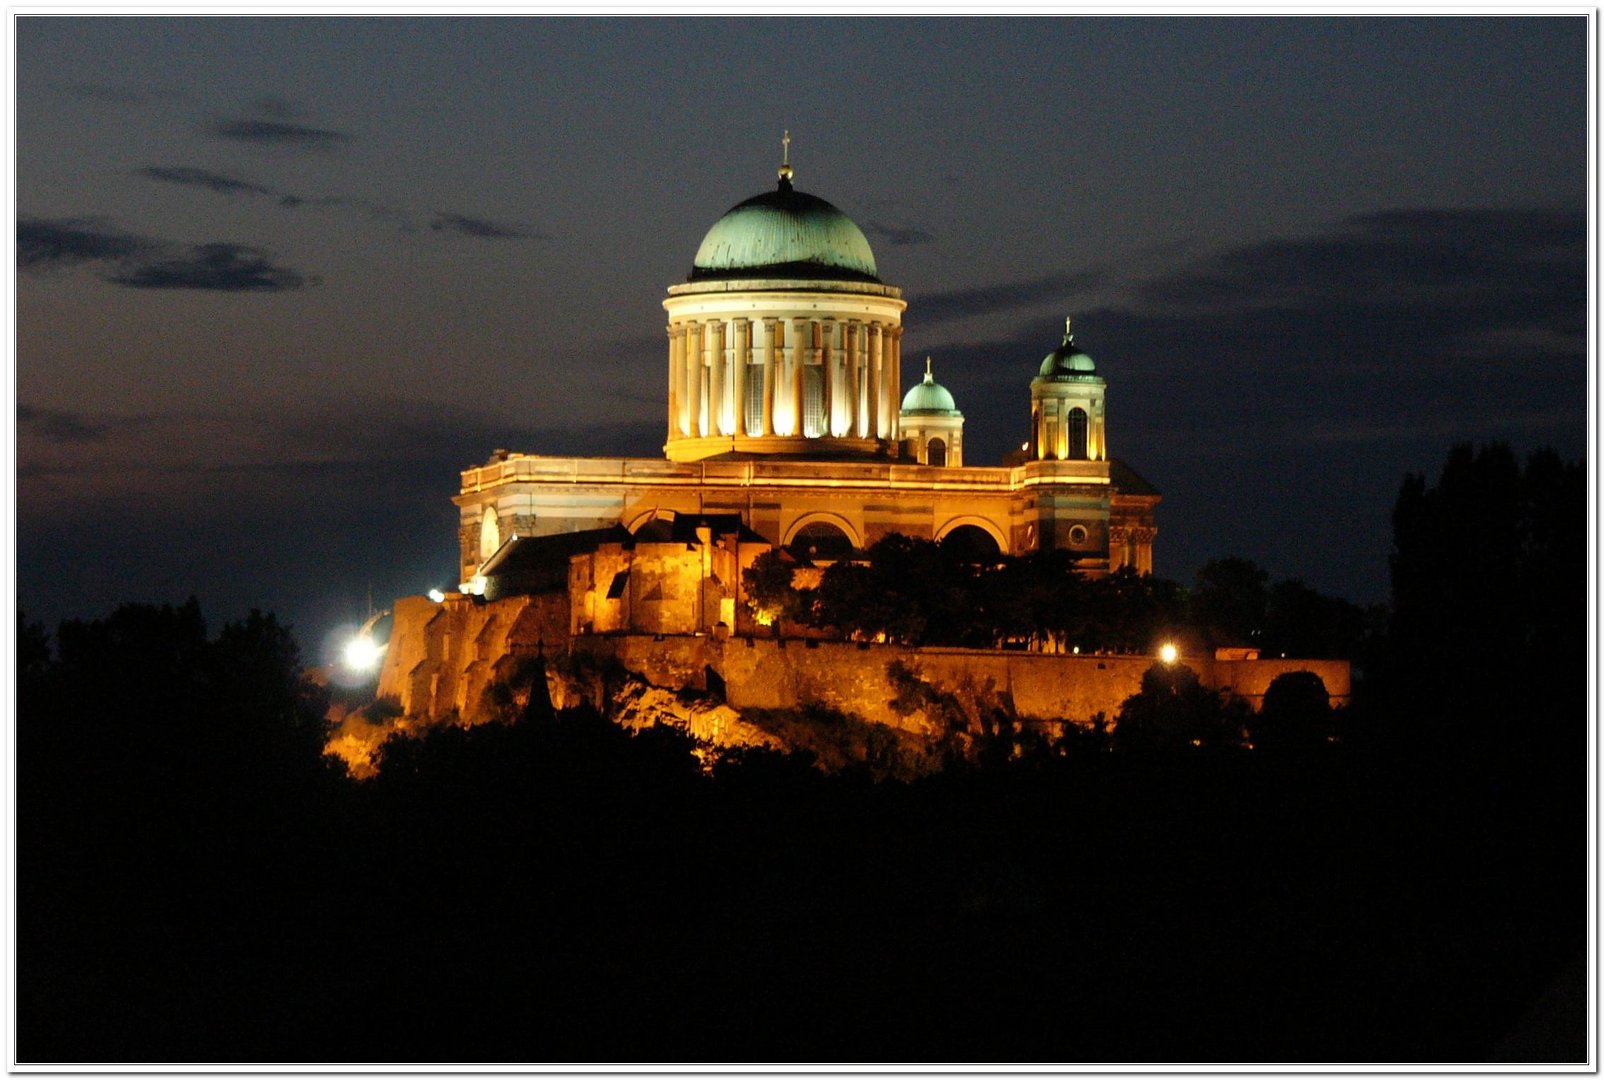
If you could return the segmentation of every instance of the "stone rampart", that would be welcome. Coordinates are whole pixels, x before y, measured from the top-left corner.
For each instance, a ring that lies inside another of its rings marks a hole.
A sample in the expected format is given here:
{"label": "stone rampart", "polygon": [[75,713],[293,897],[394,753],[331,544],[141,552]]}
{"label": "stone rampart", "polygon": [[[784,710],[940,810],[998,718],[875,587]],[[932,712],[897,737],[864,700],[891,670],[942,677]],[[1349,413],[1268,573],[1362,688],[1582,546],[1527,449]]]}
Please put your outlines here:
{"label": "stone rampart", "polygon": [[[789,708],[810,702],[901,729],[925,731],[931,722],[926,709],[903,713],[895,704],[905,689],[893,678],[894,662],[937,695],[949,696],[977,721],[981,710],[994,707],[1017,717],[1089,723],[1098,712],[1112,720],[1124,700],[1139,691],[1142,675],[1155,661],[1153,657],[1132,655],[1073,655],[758,638],[666,637],[632,635],[575,639],[575,647],[615,657],[624,667],[655,685],[676,689],[707,689],[709,671],[721,682],[726,701],[735,708]],[[1347,661],[1285,659],[1220,661],[1206,656],[1182,658],[1206,686],[1224,691],[1259,708],[1265,688],[1280,673],[1310,670],[1323,679],[1334,705],[1348,704],[1351,668]]]}
{"label": "stone rampart", "polygon": [[[406,715],[437,720],[453,713],[471,720],[486,686],[505,675],[508,664],[521,655],[572,650],[614,659],[652,685],[671,690],[718,690],[733,709],[787,709],[812,703],[907,731],[930,733],[939,725],[937,699],[981,726],[993,710],[1017,718],[1088,723],[1099,713],[1112,720],[1124,700],[1140,689],[1141,677],[1154,660],[1149,656],[1044,654],[1019,651],[931,648],[743,636],[619,634],[569,636],[566,597],[522,596],[487,602],[452,595],[440,604],[419,596],[396,601],[391,642],[380,676],[378,694],[394,698]],[[1265,689],[1278,674],[1309,670],[1322,677],[1335,706],[1348,703],[1351,672],[1347,661],[1279,659],[1241,660],[1182,657],[1204,684],[1260,707]]]}

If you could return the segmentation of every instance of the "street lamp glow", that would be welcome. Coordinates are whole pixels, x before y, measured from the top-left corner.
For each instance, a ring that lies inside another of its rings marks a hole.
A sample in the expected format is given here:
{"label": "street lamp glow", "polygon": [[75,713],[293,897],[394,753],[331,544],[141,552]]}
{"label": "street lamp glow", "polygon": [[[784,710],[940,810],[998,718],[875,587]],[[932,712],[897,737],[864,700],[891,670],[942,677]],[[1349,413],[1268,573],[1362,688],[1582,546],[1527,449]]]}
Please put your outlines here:
{"label": "street lamp glow", "polygon": [[433,588],[428,591],[428,598],[437,603],[443,602],[445,598],[445,594],[439,588]]}
{"label": "street lamp glow", "polygon": [[1166,642],[1159,648],[1159,657],[1163,663],[1167,665],[1175,663],[1179,655],[1177,647],[1172,643]]}
{"label": "street lamp glow", "polygon": [[367,672],[373,670],[378,664],[385,647],[376,643],[367,635],[360,635],[351,639],[344,647],[343,658],[347,667],[355,672]]}

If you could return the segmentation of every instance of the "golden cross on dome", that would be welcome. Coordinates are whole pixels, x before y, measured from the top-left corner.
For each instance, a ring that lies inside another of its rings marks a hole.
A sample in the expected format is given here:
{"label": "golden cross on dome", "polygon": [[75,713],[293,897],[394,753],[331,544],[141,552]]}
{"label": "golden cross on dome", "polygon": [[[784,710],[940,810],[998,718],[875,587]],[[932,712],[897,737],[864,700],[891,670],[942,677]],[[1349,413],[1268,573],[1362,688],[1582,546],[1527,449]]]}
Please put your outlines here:
{"label": "golden cross on dome", "polygon": [[780,180],[788,185],[794,174],[793,170],[789,163],[789,144],[791,140],[788,129],[782,135],[782,164],[778,170]]}
{"label": "golden cross on dome", "polygon": [[927,355],[926,363],[925,383],[933,382],[932,361],[931,357]]}

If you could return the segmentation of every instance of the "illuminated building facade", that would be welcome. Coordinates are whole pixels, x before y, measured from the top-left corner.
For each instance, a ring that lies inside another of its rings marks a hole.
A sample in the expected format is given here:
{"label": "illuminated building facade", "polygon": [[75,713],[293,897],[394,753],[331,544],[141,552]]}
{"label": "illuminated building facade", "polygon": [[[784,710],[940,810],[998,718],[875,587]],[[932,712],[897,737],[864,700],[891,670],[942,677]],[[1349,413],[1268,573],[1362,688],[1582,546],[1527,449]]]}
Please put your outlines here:
{"label": "illuminated building facade", "polygon": [[[686,280],[667,289],[666,453],[661,459],[556,457],[497,451],[487,463],[463,471],[459,495],[462,590],[484,594],[487,569],[513,540],[625,527],[630,533],[680,517],[734,516],[759,539],[821,557],[838,557],[893,532],[937,540],[959,535],[979,550],[1015,554],[1048,548],[1070,550],[1084,570],[1097,574],[1128,565],[1151,572],[1157,492],[1107,453],[1103,378],[1069,332],[1029,384],[1031,436],[1022,462],[997,466],[964,465],[962,413],[927,361],[923,380],[903,395],[901,341],[906,304],[899,289],[882,281],[866,236],[832,204],[794,189],[789,163],[781,165],[777,187],[732,207],[705,235]],[[1021,371],[1021,414],[1027,400]]]}

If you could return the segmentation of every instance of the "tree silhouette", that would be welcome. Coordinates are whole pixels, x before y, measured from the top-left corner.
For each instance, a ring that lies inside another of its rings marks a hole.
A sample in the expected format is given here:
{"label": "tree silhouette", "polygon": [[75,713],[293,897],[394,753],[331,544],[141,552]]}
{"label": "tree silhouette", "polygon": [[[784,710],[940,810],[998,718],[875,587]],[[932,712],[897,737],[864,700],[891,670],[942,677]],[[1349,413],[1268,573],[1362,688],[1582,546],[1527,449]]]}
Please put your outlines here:
{"label": "tree silhouette", "polygon": [[1189,748],[1224,748],[1240,746],[1244,712],[1239,705],[1223,703],[1220,694],[1202,686],[1195,671],[1186,665],[1155,663],[1144,672],[1139,692],[1123,701],[1112,737],[1115,749],[1126,752],[1174,751]]}
{"label": "tree silhouette", "polygon": [[1247,730],[1255,749],[1273,753],[1305,752],[1326,746],[1331,724],[1330,696],[1322,679],[1313,672],[1297,671],[1280,674],[1267,686],[1261,710],[1247,716]]}

